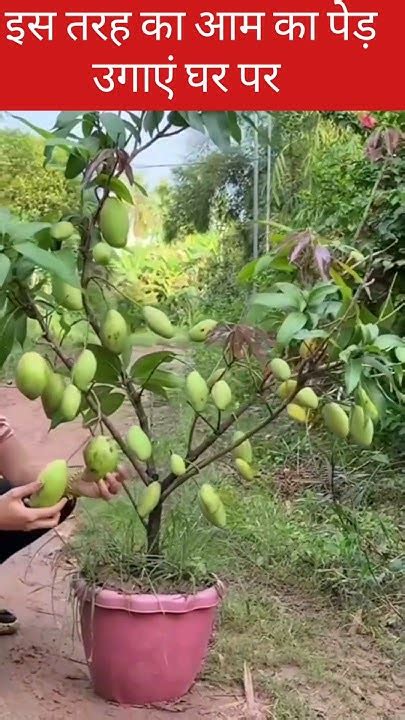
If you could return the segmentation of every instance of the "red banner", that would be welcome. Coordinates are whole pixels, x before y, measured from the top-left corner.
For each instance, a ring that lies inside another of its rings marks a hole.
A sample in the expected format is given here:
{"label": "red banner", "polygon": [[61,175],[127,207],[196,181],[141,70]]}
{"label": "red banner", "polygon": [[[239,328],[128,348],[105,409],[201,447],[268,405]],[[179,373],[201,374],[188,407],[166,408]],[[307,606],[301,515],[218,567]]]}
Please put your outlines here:
{"label": "red banner", "polygon": [[181,0],[134,1],[124,0],[60,0],[56,3],[48,0],[3,0],[0,16],[0,46],[2,62],[1,102],[4,110],[93,108],[106,110],[127,107],[150,110],[186,109],[191,110],[312,110],[399,110],[405,108],[405,96],[398,58],[401,51],[405,21],[405,2],[396,0],[256,0],[248,2],[219,0],[185,2]]}

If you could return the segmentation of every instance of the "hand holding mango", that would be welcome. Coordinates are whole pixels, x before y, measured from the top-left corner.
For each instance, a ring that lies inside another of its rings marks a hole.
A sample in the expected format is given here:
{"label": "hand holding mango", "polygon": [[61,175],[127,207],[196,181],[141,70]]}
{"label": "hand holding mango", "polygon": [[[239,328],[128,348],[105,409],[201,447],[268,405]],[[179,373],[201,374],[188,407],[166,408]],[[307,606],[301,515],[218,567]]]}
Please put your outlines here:
{"label": "hand holding mango", "polygon": [[48,464],[39,474],[38,479],[40,486],[35,494],[30,497],[29,506],[33,508],[48,508],[58,504],[62,499],[70,496],[96,499],[101,498],[108,501],[120,491],[123,483],[128,477],[127,471],[121,466],[116,466],[115,471],[109,471],[102,477],[87,468],[71,473],[65,460],[55,460]]}

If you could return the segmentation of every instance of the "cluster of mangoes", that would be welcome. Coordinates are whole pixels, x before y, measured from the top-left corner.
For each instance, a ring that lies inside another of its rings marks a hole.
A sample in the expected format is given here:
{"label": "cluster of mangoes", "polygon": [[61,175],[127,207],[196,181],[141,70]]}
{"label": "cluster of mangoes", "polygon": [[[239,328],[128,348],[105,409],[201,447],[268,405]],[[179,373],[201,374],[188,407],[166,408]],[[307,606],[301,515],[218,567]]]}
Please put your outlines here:
{"label": "cluster of mangoes", "polygon": [[210,396],[219,412],[223,412],[228,409],[232,402],[232,392],[227,382],[223,378],[216,380],[214,375],[209,381],[205,380],[197,370],[194,370],[187,375],[185,385],[186,395],[189,403],[196,413],[201,413],[205,408],[210,398]]}
{"label": "cluster of mangoes", "polygon": [[50,420],[57,413],[62,421],[71,421],[78,415],[82,401],[82,393],[88,391],[93,381],[97,371],[97,362],[93,353],[89,349],[84,349],[76,361],[71,371],[70,381],[60,373],[54,372],[46,360],[38,353],[34,351],[27,352],[22,355],[17,365],[15,379],[17,387],[24,396],[31,400],[41,398],[44,411]]}
{"label": "cluster of mangoes", "polygon": [[[321,414],[325,425],[330,432],[341,439],[349,438],[355,443],[364,447],[370,447],[374,434],[374,423],[379,419],[379,413],[377,408],[363,388],[358,388],[356,402],[349,412],[341,405],[335,402],[328,402],[322,406]],[[291,369],[285,360],[277,358],[271,361],[270,368],[275,379],[281,381],[278,391],[280,398],[284,400],[291,398],[291,402],[287,404],[287,412],[290,418],[297,422],[307,424],[319,407],[319,398],[312,388],[306,387],[297,390],[298,385],[297,381],[291,377]]]}
{"label": "cluster of mangoes", "polygon": [[[102,207],[99,218],[99,228],[103,239],[95,244],[92,249],[93,260],[99,265],[108,266],[112,258],[113,249],[126,247],[129,230],[129,215],[124,203],[115,197],[108,197]],[[69,284],[55,276],[52,281],[52,294],[58,305],[72,311],[79,311],[83,310],[82,293],[80,289]],[[61,221],[51,226],[50,231],[51,237],[58,242],[63,242],[66,250],[73,242],[80,241],[80,237],[72,223],[67,221]]]}

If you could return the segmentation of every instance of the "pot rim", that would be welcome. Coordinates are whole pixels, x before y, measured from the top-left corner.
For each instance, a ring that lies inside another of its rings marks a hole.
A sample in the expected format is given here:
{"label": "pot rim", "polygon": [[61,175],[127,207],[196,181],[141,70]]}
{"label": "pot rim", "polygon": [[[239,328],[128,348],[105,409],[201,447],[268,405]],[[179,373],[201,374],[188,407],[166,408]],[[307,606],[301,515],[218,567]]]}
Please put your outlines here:
{"label": "pot rim", "polygon": [[124,610],[128,612],[143,614],[161,613],[184,614],[198,610],[215,608],[220,604],[223,594],[223,587],[219,580],[216,584],[192,594],[127,593],[109,588],[103,588],[90,586],[79,572],[72,579],[71,583],[73,592],[80,604],[89,603],[100,608],[114,610]]}

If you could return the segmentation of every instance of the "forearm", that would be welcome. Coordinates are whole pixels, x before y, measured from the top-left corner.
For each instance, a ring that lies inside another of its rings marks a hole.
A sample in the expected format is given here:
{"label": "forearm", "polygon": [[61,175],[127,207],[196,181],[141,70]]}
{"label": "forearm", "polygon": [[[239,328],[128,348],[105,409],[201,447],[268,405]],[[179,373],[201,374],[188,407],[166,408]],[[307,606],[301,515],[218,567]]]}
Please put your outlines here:
{"label": "forearm", "polygon": [[33,461],[26,451],[25,446],[13,435],[11,435],[0,443],[0,474],[13,486],[20,486],[35,481],[40,470],[39,464]]}

